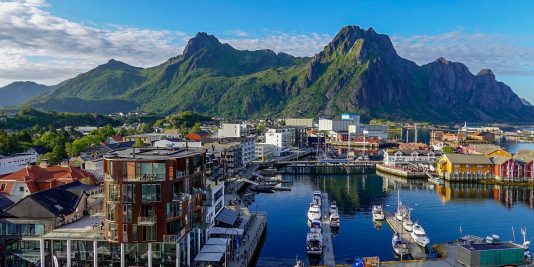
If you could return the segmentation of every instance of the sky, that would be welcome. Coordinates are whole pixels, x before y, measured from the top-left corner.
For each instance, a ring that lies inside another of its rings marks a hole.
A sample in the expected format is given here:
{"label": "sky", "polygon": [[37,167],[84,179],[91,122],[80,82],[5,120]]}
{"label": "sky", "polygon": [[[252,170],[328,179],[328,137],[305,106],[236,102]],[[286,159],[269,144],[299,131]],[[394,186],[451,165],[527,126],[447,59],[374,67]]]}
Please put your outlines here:
{"label": "sky", "polygon": [[344,25],[356,25],[389,35],[399,55],[422,65],[441,57],[466,64],[474,75],[481,69],[492,69],[498,80],[507,83],[521,97],[534,103],[534,1],[499,1],[495,0],[465,1],[396,0],[384,1],[371,0],[307,1],[269,0],[226,1],[120,0],[32,0],[6,1],[0,0],[0,87],[16,80],[27,80],[52,85],[103,64],[112,58],[136,66],[146,67],[160,64],[169,58],[180,54],[190,38],[198,32],[207,32],[239,49],[269,49],[298,56],[312,56],[323,48]]}

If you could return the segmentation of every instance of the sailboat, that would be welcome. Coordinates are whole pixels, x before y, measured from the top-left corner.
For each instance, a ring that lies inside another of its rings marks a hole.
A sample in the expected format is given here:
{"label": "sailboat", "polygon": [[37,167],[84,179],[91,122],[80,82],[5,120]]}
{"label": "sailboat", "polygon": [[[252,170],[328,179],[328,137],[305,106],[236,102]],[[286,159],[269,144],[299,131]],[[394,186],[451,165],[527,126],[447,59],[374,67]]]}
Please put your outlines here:
{"label": "sailboat", "polygon": [[409,254],[409,248],[407,243],[403,241],[401,236],[399,233],[395,233],[393,236],[392,241],[392,246],[395,253],[401,256],[403,256]]}
{"label": "sailboat", "polygon": [[399,221],[403,221],[404,217],[405,218],[407,211],[406,207],[402,205],[402,203],[400,200],[400,189],[398,189],[397,206],[397,208],[395,212],[395,218]]}
{"label": "sailboat", "polygon": [[407,215],[404,219],[402,224],[403,224],[404,229],[409,232],[412,232],[413,230],[413,226],[414,224],[411,219],[411,213],[412,212],[408,211]]}

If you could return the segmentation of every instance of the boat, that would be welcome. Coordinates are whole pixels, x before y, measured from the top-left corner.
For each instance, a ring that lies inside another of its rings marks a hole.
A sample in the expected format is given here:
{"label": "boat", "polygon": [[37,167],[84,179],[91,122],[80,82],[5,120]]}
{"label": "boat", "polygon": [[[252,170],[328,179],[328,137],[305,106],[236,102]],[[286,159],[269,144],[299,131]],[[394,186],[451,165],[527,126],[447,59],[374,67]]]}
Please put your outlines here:
{"label": "boat", "polygon": [[403,225],[404,229],[408,232],[412,232],[413,230],[414,223],[412,221],[409,217],[405,219],[404,218]]}
{"label": "boat", "polygon": [[413,225],[414,225],[411,219],[411,212],[408,212],[407,216],[404,219],[402,224],[403,224],[404,229],[408,232],[412,232],[413,230]]}
{"label": "boat", "polygon": [[398,189],[398,190],[397,208],[395,212],[395,217],[398,221],[402,221],[405,217],[407,213],[407,209],[404,205],[403,207],[401,200],[400,202],[400,189]]}
{"label": "boat", "polygon": [[273,187],[272,186],[260,185],[252,185],[250,189],[250,191],[261,193],[274,193]]}
{"label": "boat", "polygon": [[329,212],[330,214],[334,213],[338,213],[338,211],[337,207],[336,202],[333,201],[330,205],[330,209]]}
{"label": "boat", "polygon": [[524,249],[525,250],[524,253],[525,258],[530,262],[532,256],[529,250],[530,243],[531,242],[526,239],[526,228],[521,228],[521,233],[523,237],[523,244],[521,245]]}
{"label": "boat", "polygon": [[322,233],[322,225],[320,220],[312,220],[310,226],[310,230],[313,232],[318,232]]}
{"label": "boat", "polygon": [[295,267],[303,267],[305,266],[303,261],[298,259],[298,256],[296,256],[296,262],[294,266]]}
{"label": "boat", "polygon": [[321,191],[314,191],[313,194],[313,198],[314,202],[317,202],[319,207],[321,206],[322,202],[322,195]]}
{"label": "boat", "polygon": [[383,221],[385,218],[382,207],[382,205],[373,205],[372,210],[372,217],[374,221]]}
{"label": "boat", "polygon": [[426,247],[429,243],[430,241],[421,225],[417,224],[419,223],[414,223],[413,226],[413,230],[410,234],[413,239],[415,240],[418,245],[422,247]]}
{"label": "boat", "polygon": [[275,168],[266,168],[268,169],[264,169],[260,171],[261,174],[265,176],[270,176],[268,177],[276,176],[277,174],[277,169]]}
{"label": "boat", "polygon": [[322,254],[323,246],[323,239],[321,233],[317,232],[314,232],[310,231],[307,235],[306,243],[307,253],[311,255],[320,255]]}
{"label": "boat", "polygon": [[392,242],[392,247],[394,251],[396,254],[401,256],[408,255],[409,253],[409,249],[408,244],[403,241],[400,234],[398,233],[397,233],[393,235]]}
{"label": "boat", "polygon": [[322,219],[321,218],[321,211],[319,205],[315,202],[311,202],[309,208],[307,215],[309,221],[318,220]]}

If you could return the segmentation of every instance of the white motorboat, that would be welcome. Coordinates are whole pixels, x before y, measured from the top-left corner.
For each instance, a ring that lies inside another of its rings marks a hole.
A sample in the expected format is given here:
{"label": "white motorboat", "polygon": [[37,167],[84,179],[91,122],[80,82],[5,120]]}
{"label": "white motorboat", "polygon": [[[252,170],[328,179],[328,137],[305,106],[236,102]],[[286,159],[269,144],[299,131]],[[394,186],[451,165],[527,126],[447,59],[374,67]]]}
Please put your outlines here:
{"label": "white motorboat", "polygon": [[322,233],[322,225],[320,220],[314,220],[312,221],[311,222],[310,227],[310,231],[313,232],[317,232]]}
{"label": "white motorboat", "polygon": [[413,226],[413,230],[410,234],[412,238],[416,241],[416,243],[422,247],[426,247],[430,242],[429,238],[427,237],[426,233],[422,227],[422,226],[417,223],[414,223]]}
{"label": "white motorboat", "polygon": [[393,235],[392,242],[392,247],[395,253],[401,256],[403,256],[409,254],[409,249],[408,244],[403,241],[399,233],[397,233]]}
{"label": "white motorboat", "polygon": [[330,214],[337,213],[338,213],[338,209],[336,204],[337,203],[333,202],[330,204],[330,208],[329,212]]}
{"label": "white motorboat", "polygon": [[321,218],[321,213],[320,206],[315,202],[311,202],[309,208],[307,215],[309,221],[320,220]]}
{"label": "white motorboat", "polygon": [[339,215],[336,211],[335,213],[331,213],[329,219],[330,220],[330,224],[331,228],[339,228],[340,226],[340,220]]}
{"label": "white motorboat", "polygon": [[374,221],[383,221],[385,218],[382,207],[382,205],[373,205],[372,210],[372,217]]}
{"label": "white motorboat", "polygon": [[313,202],[316,202],[317,203],[320,208],[322,204],[322,195],[321,191],[314,191],[313,194]]}
{"label": "white motorboat", "polygon": [[322,235],[320,232],[316,232],[312,230],[309,230],[311,231],[307,234],[306,245],[307,253],[311,255],[320,255],[322,254],[323,246],[323,240]]}
{"label": "white motorboat", "polygon": [[404,219],[403,224],[404,229],[408,232],[412,232],[413,231],[413,227],[414,223],[413,224],[412,220],[408,217]]}

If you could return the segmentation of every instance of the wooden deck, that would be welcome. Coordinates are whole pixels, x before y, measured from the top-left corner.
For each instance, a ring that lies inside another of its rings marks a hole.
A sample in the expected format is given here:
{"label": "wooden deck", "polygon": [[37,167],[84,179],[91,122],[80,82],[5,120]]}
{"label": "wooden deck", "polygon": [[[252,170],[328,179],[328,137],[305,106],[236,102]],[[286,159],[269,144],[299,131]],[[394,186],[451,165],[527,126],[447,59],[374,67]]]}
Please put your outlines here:
{"label": "wooden deck", "polygon": [[426,259],[426,254],[425,249],[418,245],[408,232],[403,228],[402,223],[397,220],[392,213],[385,211],[386,220],[388,224],[395,233],[401,233],[402,238],[409,246],[410,255],[414,259],[418,260],[422,259]]}

